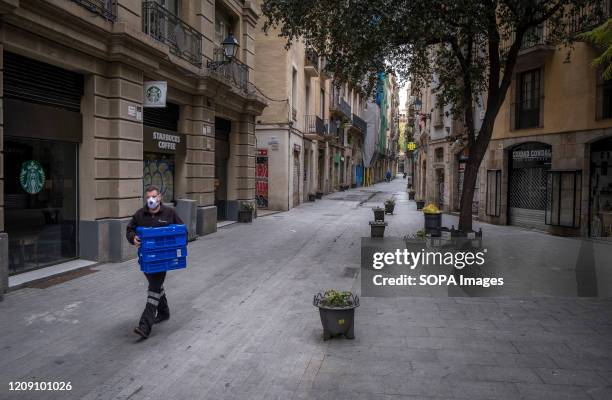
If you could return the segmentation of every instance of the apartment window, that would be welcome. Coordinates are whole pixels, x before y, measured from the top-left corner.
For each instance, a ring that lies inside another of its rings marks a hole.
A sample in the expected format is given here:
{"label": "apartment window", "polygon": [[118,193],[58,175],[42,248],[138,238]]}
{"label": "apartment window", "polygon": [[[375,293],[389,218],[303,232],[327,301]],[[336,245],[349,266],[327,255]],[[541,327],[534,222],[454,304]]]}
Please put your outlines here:
{"label": "apartment window", "polygon": [[165,8],[173,14],[180,17],[180,0],[157,0],[156,2]]}
{"label": "apartment window", "polygon": [[541,90],[542,86],[541,81],[541,69],[535,69],[520,73],[518,77],[517,85],[517,101],[514,105],[515,111],[515,129],[521,129],[532,128],[542,126],[540,121],[542,101]]}
{"label": "apartment window", "polygon": [[320,89],[320,116],[323,120],[325,117],[325,91],[324,89]]}
{"label": "apartment window", "polygon": [[581,171],[577,170],[569,171],[548,171],[547,178],[547,204],[545,218],[545,224],[570,228],[579,228],[580,224],[581,198],[581,193],[582,189],[581,182]]}
{"label": "apartment window", "polygon": [[234,33],[234,26],[233,19],[229,13],[224,10],[216,3],[215,12],[215,45],[220,46],[224,39],[228,37],[230,33]]}
{"label": "apartment window", "polygon": [[597,86],[597,119],[608,119],[612,118],[612,80],[607,80],[609,81],[604,81]]}
{"label": "apartment window", "polygon": [[297,72],[296,68],[293,68],[292,71],[291,97],[292,115],[292,120],[297,120]]}
{"label": "apartment window", "polygon": [[310,115],[310,98],[311,96],[310,85],[307,81],[305,87],[305,113],[306,115]]}
{"label": "apartment window", "polygon": [[487,182],[486,205],[486,214],[490,216],[500,216],[501,206],[501,170],[487,170]]}

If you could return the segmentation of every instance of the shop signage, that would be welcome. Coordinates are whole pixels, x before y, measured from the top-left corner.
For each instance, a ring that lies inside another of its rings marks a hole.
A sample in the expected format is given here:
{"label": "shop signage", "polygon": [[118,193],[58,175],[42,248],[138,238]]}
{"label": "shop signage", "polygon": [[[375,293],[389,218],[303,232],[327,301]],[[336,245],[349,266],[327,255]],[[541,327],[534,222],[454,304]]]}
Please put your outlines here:
{"label": "shop signage", "polygon": [[20,174],[20,183],[22,187],[27,193],[31,194],[35,194],[39,193],[42,189],[44,185],[45,181],[45,173],[43,168],[39,162],[34,160],[30,160],[22,163]]}
{"label": "shop signage", "polygon": [[185,153],[185,138],[176,132],[165,130],[158,128],[146,126],[143,126],[144,146],[144,151],[158,153],[167,153],[174,154],[178,153],[183,154]]}
{"label": "shop signage", "polygon": [[520,145],[512,150],[512,162],[514,168],[522,168],[535,167],[547,165],[550,165],[552,154],[550,146],[538,143],[527,143],[529,144]]}
{"label": "shop signage", "polygon": [[165,108],[166,106],[167,82],[163,81],[145,81],[143,84],[144,95],[143,106],[151,108]]}
{"label": "shop signage", "polygon": [[293,148],[295,152],[300,152],[301,150],[301,146],[299,144],[295,143],[294,142]]}
{"label": "shop signage", "polygon": [[407,148],[410,151],[414,151],[416,148],[416,144],[413,142],[409,142],[408,141]]}

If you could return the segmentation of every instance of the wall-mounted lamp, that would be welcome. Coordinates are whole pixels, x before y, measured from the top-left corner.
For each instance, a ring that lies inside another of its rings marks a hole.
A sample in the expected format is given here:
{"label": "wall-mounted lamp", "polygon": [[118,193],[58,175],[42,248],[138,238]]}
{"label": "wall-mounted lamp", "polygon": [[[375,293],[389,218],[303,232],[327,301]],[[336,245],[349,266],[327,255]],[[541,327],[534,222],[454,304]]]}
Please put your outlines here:
{"label": "wall-mounted lamp", "polygon": [[222,65],[231,63],[235,59],[239,45],[239,43],[231,32],[228,37],[224,39],[221,45],[223,51],[223,55],[224,59],[219,61],[207,61],[207,67],[211,69],[215,69]]}

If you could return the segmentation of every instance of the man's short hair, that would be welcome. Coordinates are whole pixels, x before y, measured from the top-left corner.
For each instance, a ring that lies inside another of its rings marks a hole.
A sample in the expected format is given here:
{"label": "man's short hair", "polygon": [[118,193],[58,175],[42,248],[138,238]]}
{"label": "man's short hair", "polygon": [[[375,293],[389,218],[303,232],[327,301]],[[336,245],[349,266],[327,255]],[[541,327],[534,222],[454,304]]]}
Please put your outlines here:
{"label": "man's short hair", "polygon": [[155,185],[148,185],[145,189],[145,193],[149,193],[153,191],[157,191],[158,195],[161,193],[159,188]]}

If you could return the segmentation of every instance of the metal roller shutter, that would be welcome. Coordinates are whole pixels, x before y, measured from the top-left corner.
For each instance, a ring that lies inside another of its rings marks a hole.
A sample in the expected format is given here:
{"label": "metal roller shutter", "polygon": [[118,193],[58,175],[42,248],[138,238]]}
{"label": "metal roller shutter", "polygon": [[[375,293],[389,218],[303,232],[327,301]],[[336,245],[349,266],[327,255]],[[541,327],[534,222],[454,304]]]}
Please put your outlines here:
{"label": "metal roller shutter", "polygon": [[48,105],[72,111],[80,112],[80,105],[84,90],[84,79],[83,75],[10,52],[4,52],[4,97],[10,99],[15,99],[27,102]]}
{"label": "metal roller shutter", "polygon": [[167,103],[165,108],[144,108],[143,115],[144,125],[177,132],[178,130],[179,106],[172,103]]}

